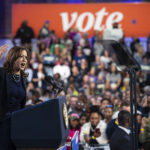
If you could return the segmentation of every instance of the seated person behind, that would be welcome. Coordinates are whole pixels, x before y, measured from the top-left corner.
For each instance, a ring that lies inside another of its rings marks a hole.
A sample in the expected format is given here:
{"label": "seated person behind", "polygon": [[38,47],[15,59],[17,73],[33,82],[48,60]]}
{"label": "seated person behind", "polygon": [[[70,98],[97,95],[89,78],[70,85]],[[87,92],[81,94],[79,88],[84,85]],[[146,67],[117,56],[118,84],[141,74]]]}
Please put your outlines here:
{"label": "seated person behind", "polygon": [[105,131],[106,129],[106,124],[105,122],[101,120],[101,117],[99,111],[92,111],[90,115],[90,122],[84,124],[81,129],[80,138],[80,142],[87,143],[92,146],[95,146],[99,144],[105,144],[107,143],[107,139]]}

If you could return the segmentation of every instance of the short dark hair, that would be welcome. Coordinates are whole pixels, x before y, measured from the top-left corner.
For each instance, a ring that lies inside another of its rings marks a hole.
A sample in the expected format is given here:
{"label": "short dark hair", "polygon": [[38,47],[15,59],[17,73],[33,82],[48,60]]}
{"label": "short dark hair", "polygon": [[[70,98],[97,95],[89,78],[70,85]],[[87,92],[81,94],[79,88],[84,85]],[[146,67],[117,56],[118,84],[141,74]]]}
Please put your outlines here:
{"label": "short dark hair", "polygon": [[118,115],[118,119],[119,125],[124,126],[125,124],[129,122],[131,115],[130,117],[130,112],[126,111],[127,110],[123,110],[121,111],[120,111]]}
{"label": "short dark hair", "polygon": [[103,115],[99,112],[97,111],[93,111],[90,113],[90,117],[93,116],[91,115],[96,113],[97,115],[102,117],[103,119]]}
{"label": "short dark hair", "polygon": [[80,120],[82,117],[86,117],[86,121],[88,122],[89,121],[89,117],[88,117],[87,113],[83,112],[80,116]]}
{"label": "short dark hair", "polygon": [[95,105],[90,107],[90,117],[91,115],[91,114],[96,113],[100,116],[101,116],[103,120],[104,117],[100,110],[99,111],[99,106]]}
{"label": "short dark hair", "polygon": [[124,106],[129,107],[130,105],[130,103],[128,101],[124,101],[122,102],[120,107],[122,108]]}

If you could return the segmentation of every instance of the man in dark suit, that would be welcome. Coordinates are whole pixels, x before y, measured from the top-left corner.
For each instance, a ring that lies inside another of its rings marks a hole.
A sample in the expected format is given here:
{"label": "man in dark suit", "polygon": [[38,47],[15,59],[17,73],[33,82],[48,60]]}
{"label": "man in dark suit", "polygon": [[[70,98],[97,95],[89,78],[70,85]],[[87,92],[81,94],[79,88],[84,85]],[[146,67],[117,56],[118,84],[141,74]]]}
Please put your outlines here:
{"label": "man in dark suit", "polygon": [[107,137],[109,141],[111,137],[115,131],[118,127],[118,117],[119,111],[124,110],[131,112],[130,111],[130,103],[126,101],[123,101],[119,109],[120,110],[116,112],[113,116],[113,118],[116,118],[114,119],[113,119],[108,123],[106,131]]}
{"label": "man in dark suit", "polygon": [[118,127],[113,134],[110,140],[110,146],[111,150],[131,150],[131,140],[129,126],[130,128],[130,113],[127,111],[123,110],[119,112],[118,119],[119,125]]}

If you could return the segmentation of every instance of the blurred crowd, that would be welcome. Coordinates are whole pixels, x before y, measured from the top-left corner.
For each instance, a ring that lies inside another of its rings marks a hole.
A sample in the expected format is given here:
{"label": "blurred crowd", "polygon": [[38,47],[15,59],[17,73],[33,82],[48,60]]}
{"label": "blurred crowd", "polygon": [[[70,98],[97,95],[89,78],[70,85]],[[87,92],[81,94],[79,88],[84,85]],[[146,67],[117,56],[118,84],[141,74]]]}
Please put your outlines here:
{"label": "blurred crowd", "polygon": [[[21,44],[31,49],[31,58],[28,69],[26,71],[29,75],[27,79],[27,101],[26,106],[28,107],[49,100],[55,96],[55,91],[53,90],[53,86],[45,81],[45,76],[52,76],[57,82],[61,83],[64,88],[67,103],[70,126],[70,133],[67,140],[70,140],[73,136],[75,131],[78,130],[80,134],[80,141],[90,144],[105,144],[109,143],[118,123],[118,113],[121,111],[126,111],[130,112],[130,90],[129,86],[130,80],[128,72],[118,72],[117,65],[113,59],[109,48],[105,47],[102,42],[103,39],[111,36],[119,42],[123,47],[127,47],[126,42],[125,44],[123,30],[120,29],[117,23],[114,23],[113,27],[108,33],[108,29],[102,34],[98,31],[94,31],[93,36],[89,38],[88,33],[80,33],[77,28],[73,28],[67,31],[62,38],[58,37],[55,33],[55,31],[50,28],[50,21],[47,20],[41,29],[40,29],[38,37],[35,37],[33,29],[28,25],[27,21],[24,21],[16,33],[15,38],[21,38]],[[146,71],[137,71],[137,82],[136,86],[137,92],[137,102],[138,108],[137,115],[139,142],[139,148],[143,148],[146,150],[150,141],[150,70],[146,68]],[[147,39],[147,50],[145,51],[139,38],[134,37],[128,48],[131,54],[141,66],[149,67],[150,61],[150,35]],[[37,49],[32,49],[32,38],[37,38]]]}

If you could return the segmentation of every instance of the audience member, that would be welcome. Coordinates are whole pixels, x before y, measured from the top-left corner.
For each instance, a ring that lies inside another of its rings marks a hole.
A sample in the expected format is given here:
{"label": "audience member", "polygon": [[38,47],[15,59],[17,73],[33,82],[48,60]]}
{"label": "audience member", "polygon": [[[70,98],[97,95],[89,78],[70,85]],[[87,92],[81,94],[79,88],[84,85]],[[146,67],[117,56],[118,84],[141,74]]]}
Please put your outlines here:
{"label": "audience member", "polygon": [[129,130],[130,126],[131,120],[130,121],[131,116],[129,112],[124,110],[122,110],[118,115],[118,121],[119,125],[115,131],[114,132],[110,140],[110,146],[111,150],[130,150],[131,148],[131,144],[130,129]]}

